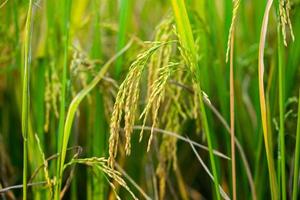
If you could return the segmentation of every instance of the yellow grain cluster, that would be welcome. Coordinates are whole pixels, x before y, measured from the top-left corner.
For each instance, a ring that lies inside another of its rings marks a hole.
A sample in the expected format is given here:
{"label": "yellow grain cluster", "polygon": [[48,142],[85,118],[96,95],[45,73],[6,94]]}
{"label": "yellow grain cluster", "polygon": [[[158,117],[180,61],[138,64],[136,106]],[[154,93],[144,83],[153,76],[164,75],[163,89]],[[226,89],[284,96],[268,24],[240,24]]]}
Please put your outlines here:
{"label": "yellow grain cluster", "polygon": [[228,60],[230,48],[231,41],[233,37],[234,28],[236,23],[237,12],[240,5],[240,0],[235,0],[233,1],[233,5],[232,18],[231,23],[228,36],[227,46],[226,57],[226,62],[228,62]]}
{"label": "yellow grain cluster", "polygon": [[289,12],[291,9],[290,1],[288,0],[281,0],[279,4],[279,5],[280,23],[282,32],[284,45],[287,46],[286,35],[287,29],[286,31],[286,26],[288,26],[290,30],[290,34],[293,41],[294,41],[294,37],[293,30],[290,18]]}
{"label": "yellow grain cluster", "polygon": [[[68,166],[75,164],[82,164],[95,168],[95,169],[100,171],[105,174],[107,178],[106,179],[113,190],[113,191],[115,194],[117,199],[119,200],[121,199],[117,193],[115,184],[111,181],[112,180],[113,180],[118,184],[124,188],[126,190],[127,190],[133,199],[136,200],[138,199],[131,190],[128,186],[124,179],[122,178],[122,174],[118,171],[113,168],[111,168],[107,159],[103,157],[93,157],[89,158],[84,158],[80,159],[74,158],[68,163],[65,165],[65,169]],[[111,179],[111,180],[108,179],[108,177]]]}
{"label": "yellow grain cluster", "polygon": [[127,155],[130,154],[131,148],[130,139],[131,141],[131,134],[133,130],[133,127],[136,116],[136,112],[138,104],[140,90],[139,86],[141,78],[142,73],[149,59],[153,53],[163,45],[162,43],[156,42],[151,44],[151,47],[147,50],[138,55],[135,61],[130,66],[128,74],[123,82],[120,87],[116,98],[112,115],[110,125],[109,151],[109,162],[112,167],[114,163],[114,158],[116,157],[119,138],[120,126],[121,121],[124,111],[125,115],[125,125],[124,129],[125,135],[125,151]]}

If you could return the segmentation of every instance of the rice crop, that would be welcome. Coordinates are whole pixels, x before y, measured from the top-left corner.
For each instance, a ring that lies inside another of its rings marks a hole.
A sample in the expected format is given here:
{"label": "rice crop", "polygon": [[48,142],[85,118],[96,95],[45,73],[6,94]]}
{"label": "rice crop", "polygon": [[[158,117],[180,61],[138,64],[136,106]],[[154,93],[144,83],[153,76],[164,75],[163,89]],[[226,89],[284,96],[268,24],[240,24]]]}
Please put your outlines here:
{"label": "rice crop", "polygon": [[147,0],[70,0],[56,1],[34,0],[0,0],[0,199],[32,199],[36,200],[53,199],[91,200],[136,199],[156,200],[243,199],[259,200],[264,199],[299,199],[300,172],[300,0]]}

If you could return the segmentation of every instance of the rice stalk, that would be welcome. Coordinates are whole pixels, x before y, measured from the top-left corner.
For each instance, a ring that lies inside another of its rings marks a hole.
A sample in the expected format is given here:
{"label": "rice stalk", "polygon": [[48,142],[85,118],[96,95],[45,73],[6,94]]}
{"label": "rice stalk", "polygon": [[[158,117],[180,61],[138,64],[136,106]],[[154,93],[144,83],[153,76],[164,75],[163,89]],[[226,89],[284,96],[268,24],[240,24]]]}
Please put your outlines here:
{"label": "rice stalk", "polygon": [[24,55],[23,53],[24,59],[23,79],[22,106],[22,125],[23,147],[23,200],[27,200],[27,179],[28,163],[27,159],[28,142],[29,116],[30,116],[29,112],[30,100],[30,88],[29,90],[30,82],[30,71],[31,53],[30,49],[31,49],[30,45],[31,41],[32,11],[33,4],[32,0],[29,0],[28,12],[27,13],[25,28],[24,44],[23,49],[24,47]]}
{"label": "rice stalk", "polygon": [[297,198],[299,187],[299,169],[300,151],[300,91],[299,89],[298,107],[298,117],[297,124],[296,141],[294,159],[295,159],[294,164],[293,184],[293,188],[292,197],[293,200],[296,200]]}
{"label": "rice stalk", "polygon": [[[139,78],[139,83],[131,82],[125,92],[132,98],[125,98],[120,122],[118,147],[116,160],[138,185],[137,187],[122,173],[123,178],[134,193],[140,188],[150,199],[186,199],[217,198],[212,169],[204,120],[199,98],[203,101],[209,126],[213,153],[219,183],[230,198],[234,198],[234,184],[237,198],[259,199],[270,198],[272,191],[264,138],[268,138],[269,157],[273,157],[277,197],[283,199],[299,197],[299,174],[297,134],[297,114],[299,78],[300,44],[291,40],[300,33],[299,8],[298,1],[277,0],[269,12],[270,18],[267,27],[263,58],[267,73],[263,73],[267,137],[264,135],[261,117],[257,70],[259,45],[258,40],[267,0],[240,1],[238,9],[234,5],[237,1],[226,1],[184,0],[194,45],[189,50],[184,46],[182,32],[187,32],[185,20],[180,20],[183,25],[183,31],[179,31],[173,14],[171,1],[137,1],[129,8],[134,8],[129,24],[120,24],[121,1],[100,0],[68,0],[60,2],[32,0],[31,38],[29,47],[30,75],[27,135],[27,199],[46,199],[56,195],[50,193],[61,183],[60,199],[129,199],[133,198],[118,183],[103,173],[96,166],[90,167],[75,164],[63,171],[62,176],[56,175],[61,155],[59,128],[65,127],[67,113],[72,99],[93,80],[107,60],[116,53],[121,26],[126,26],[125,42],[131,32],[136,43],[123,57],[120,76],[114,80],[117,60],[99,82],[83,99],[78,106],[71,123],[68,147],[76,144],[83,147],[83,157],[108,157],[109,124],[119,88],[117,83],[125,79],[130,66],[123,65],[133,62],[139,53],[157,44],[162,44],[149,58]],[[22,115],[24,70],[24,48],[28,7],[29,1],[0,0],[0,150],[0,181],[0,198],[8,199],[21,198],[23,184],[18,184],[23,177],[23,145],[13,145],[20,140]],[[202,168],[188,147],[186,135],[195,139],[193,143],[206,167]],[[64,68],[66,45],[67,49],[67,72],[66,85],[62,84]],[[125,156],[126,137],[130,138],[131,157]],[[64,163],[68,163],[73,157],[67,149]],[[236,185],[233,181],[234,159],[236,168]],[[60,118],[62,102],[65,109],[64,119]],[[62,87],[66,87],[64,103],[61,96]],[[69,42],[66,43],[66,28],[70,32]],[[142,132],[146,141],[138,143]],[[123,128],[133,131],[126,136]],[[44,156],[49,153],[53,154],[51,160]],[[154,42],[141,41],[152,37]],[[146,152],[151,143],[151,152]],[[128,114],[135,112],[135,118]],[[205,168],[211,173],[208,177]],[[132,4],[132,0],[123,1]],[[197,81],[201,82],[201,91]],[[138,192],[139,198],[145,198]],[[69,20],[70,29],[66,25]],[[233,154],[232,146],[237,154]]]}
{"label": "rice stalk", "polygon": [[[66,98],[67,76],[68,76],[67,72],[68,64],[68,50],[69,40],[70,20],[70,16],[71,10],[72,0],[65,0],[63,6],[63,11],[64,9],[63,16],[63,65],[62,78],[61,76],[62,83],[61,81],[60,101],[59,122],[57,144],[57,151],[60,152],[62,148],[64,135],[65,118]],[[60,161],[57,162],[56,173],[56,177],[58,181],[58,182],[55,188],[54,198],[55,200],[59,200],[60,198],[60,193],[62,181],[61,172],[62,171],[61,166],[61,159],[60,157]]]}
{"label": "rice stalk", "polygon": [[232,174],[232,184],[233,192],[232,190],[233,198],[235,200],[236,200],[236,168],[235,149],[235,130],[234,125],[235,127],[234,116],[234,78],[233,63],[233,59],[234,39],[234,31],[232,34],[231,43],[230,62],[230,123],[231,143],[231,148]]}
{"label": "rice stalk", "polygon": [[258,65],[258,70],[259,92],[261,116],[263,131],[265,145],[267,158],[268,167],[269,175],[269,180],[271,191],[272,199],[274,200],[278,199],[278,190],[275,170],[274,166],[274,162],[272,154],[272,147],[270,144],[272,139],[270,130],[268,130],[268,123],[266,105],[265,95],[264,88],[264,77],[263,79],[264,73],[264,50],[266,41],[266,37],[269,15],[270,11],[273,1],[274,0],[268,0],[267,3],[265,10],[261,29],[259,46]]}
{"label": "rice stalk", "polygon": [[[286,154],[285,149],[285,137],[284,118],[284,114],[285,112],[284,107],[285,97],[284,92],[285,94],[285,89],[284,60],[284,54],[283,50],[282,39],[280,33],[280,29],[279,24],[277,30],[278,50],[278,78],[279,108],[279,139],[280,149],[279,147],[280,153],[280,157],[279,161],[280,163],[281,177],[281,181],[279,181],[279,183],[281,182],[281,189],[282,199],[286,199],[286,166],[285,168],[286,163],[285,154]],[[281,7],[281,3],[280,2],[279,8]],[[283,41],[285,42],[285,38]]]}
{"label": "rice stalk", "polygon": [[202,92],[200,84],[201,79],[200,78],[200,70],[198,65],[197,67],[197,54],[195,50],[194,41],[192,32],[187,13],[185,6],[185,2],[182,0],[172,0],[172,5],[179,36],[179,41],[183,48],[181,52],[182,52],[189,67],[190,72],[192,76],[193,81],[197,84],[197,88],[196,92],[198,93],[199,102],[201,111],[200,109],[204,127],[204,131],[206,135],[209,149],[210,160],[214,178],[215,188],[216,195],[218,200],[220,200],[220,194],[218,186],[219,184],[218,177],[215,160],[214,158],[211,137],[209,130],[205,109],[203,102],[202,96]]}
{"label": "rice stalk", "polygon": [[233,200],[236,200],[236,169],[235,148],[235,132],[234,125],[235,127],[234,118],[234,73],[233,64],[234,42],[235,26],[237,14],[237,10],[238,10],[240,4],[240,0],[234,0],[233,3],[233,7],[232,20],[229,32],[228,42],[228,46],[226,54],[226,62],[228,62],[228,55],[230,50],[230,123],[231,143],[231,159],[232,171],[231,169],[232,177],[232,190]]}

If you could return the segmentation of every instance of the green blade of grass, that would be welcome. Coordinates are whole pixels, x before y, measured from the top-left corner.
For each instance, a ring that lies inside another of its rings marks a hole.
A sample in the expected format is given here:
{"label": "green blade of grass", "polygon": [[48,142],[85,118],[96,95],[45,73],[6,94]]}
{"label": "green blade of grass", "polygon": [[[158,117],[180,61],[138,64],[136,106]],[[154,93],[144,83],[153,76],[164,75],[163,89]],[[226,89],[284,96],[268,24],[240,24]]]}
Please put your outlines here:
{"label": "green blade of grass", "polygon": [[284,110],[284,103],[285,99],[284,90],[285,85],[284,82],[284,62],[283,41],[280,29],[280,26],[278,22],[277,34],[278,44],[278,77],[279,107],[279,135],[280,141],[279,139],[280,149],[280,167],[281,173],[280,171],[281,176],[280,181],[281,185],[281,189],[282,199],[286,199],[286,180],[285,153],[285,138],[284,119],[284,115],[285,111]]}
{"label": "green blade of grass", "polygon": [[272,156],[272,146],[270,145],[271,141],[268,141],[272,139],[270,130],[268,130],[268,124],[267,113],[265,96],[264,87],[264,78],[263,80],[264,72],[264,50],[266,41],[266,37],[269,15],[270,11],[273,1],[274,0],[268,0],[265,10],[261,30],[259,46],[258,65],[258,70],[259,92],[260,106],[261,112],[261,116],[263,131],[265,145],[267,158],[268,167],[269,175],[269,180],[271,191],[271,195],[273,200],[277,200],[278,198],[278,190],[277,185],[276,174],[274,164],[274,160]]}
{"label": "green blade of grass", "polygon": [[[117,38],[117,52],[121,50],[124,46],[126,42],[126,36],[129,24],[130,14],[130,8],[132,0],[121,0],[120,2],[121,4],[120,5],[119,24],[119,30]],[[122,55],[121,57],[118,58],[115,65],[115,78],[117,79],[119,78],[122,71],[123,59]]]}
{"label": "green blade of grass", "polygon": [[22,124],[23,146],[23,200],[27,200],[27,179],[28,163],[27,159],[28,141],[28,137],[27,139],[28,133],[29,114],[30,98],[29,83],[30,77],[29,79],[30,65],[30,37],[31,25],[32,9],[33,3],[32,5],[32,0],[29,0],[29,4],[26,21],[25,29],[24,50],[24,61],[23,78],[23,82],[22,103]]}
{"label": "green blade of grass", "polygon": [[298,188],[299,173],[299,169],[300,151],[300,91],[299,89],[298,107],[298,114],[297,127],[296,138],[295,155],[294,167],[293,182],[293,188],[292,199],[294,200],[298,199],[297,198],[299,187]]}
{"label": "green blade of grass", "polygon": [[200,70],[196,63],[197,63],[197,53],[194,45],[194,41],[192,31],[187,13],[184,0],[171,0],[174,14],[177,27],[179,36],[180,36],[181,43],[190,56],[189,64],[190,70],[192,74],[194,80],[197,85],[197,91],[199,95],[200,106],[203,123],[209,149],[209,153],[210,159],[214,180],[215,190],[217,198],[219,200],[221,199],[220,195],[219,186],[218,176],[213,151],[212,143],[207,120],[205,109],[202,97],[202,92],[200,82]]}
{"label": "green blade of grass", "polygon": [[[127,63],[131,63],[140,49],[145,49],[161,40],[172,41],[170,52],[153,54],[153,61],[146,65],[139,84],[139,98],[135,114],[138,114],[147,102],[147,95],[160,72],[156,70],[162,67],[164,59],[180,63],[172,72],[165,87],[165,94],[158,112],[158,118],[151,116],[145,125],[158,119],[153,131],[155,138],[151,155],[141,151],[146,142],[139,143],[136,134],[143,126],[134,126],[131,143],[134,150],[129,158],[119,152],[118,159],[127,174],[131,174],[139,187],[128,186],[135,192],[142,189],[149,198],[159,199],[160,195],[170,199],[198,199],[202,196],[211,199],[217,199],[209,150],[206,132],[208,126],[219,184],[232,200],[236,199],[299,199],[300,131],[298,96],[299,88],[300,41],[292,41],[289,17],[296,37],[300,32],[300,12],[299,0],[274,0],[268,11],[269,19],[264,21],[265,39],[264,51],[260,48],[260,54],[263,58],[265,72],[260,72],[260,81],[257,75],[259,40],[265,9],[268,1],[254,0],[250,1],[184,0],[187,20],[177,20],[183,27],[179,33],[173,13],[171,1],[136,1],[128,0],[108,1],[94,0],[32,1],[31,17],[28,13],[30,0],[0,0],[0,188],[0,199],[31,199],[40,200],[53,198],[57,183],[61,184],[60,199],[74,199],[103,200],[115,196],[101,171],[92,168],[66,169],[59,175],[60,155],[68,110],[73,97],[90,83],[108,59],[127,43],[132,32],[137,42],[121,59],[116,59],[103,78],[80,102],[71,122],[67,147],[78,145],[83,147],[82,157],[107,157],[109,129],[107,119],[113,110],[113,104],[119,88],[118,83],[128,71]],[[198,151],[210,174],[208,178],[190,148],[186,146],[187,138],[182,139],[184,133],[195,139],[193,146],[206,149]],[[228,39],[234,4],[241,1],[234,33],[234,46]],[[232,46],[232,63],[225,63],[226,45]],[[117,184],[116,191],[121,199],[131,199]],[[68,151],[65,156],[65,164],[79,151]],[[209,97],[202,96],[205,109],[200,109],[199,96],[204,91]],[[173,148],[161,144],[165,138],[171,138]],[[120,128],[119,145],[123,145],[123,128]],[[163,28],[164,24],[170,28],[165,39]],[[25,37],[29,38],[28,52],[25,52]],[[50,182],[45,183],[45,174],[48,170]],[[64,102],[61,101],[62,87],[65,87]],[[48,169],[42,165],[49,155]],[[141,124],[141,120],[134,118],[134,125]],[[44,151],[45,158],[41,159],[39,149]],[[184,39],[184,31],[193,32]],[[284,37],[289,46],[282,46]],[[130,7],[124,13],[126,1]],[[155,71],[152,79],[146,75]],[[147,136],[152,127],[146,126]],[[33,139],[37,133],[40,143]],[[180,171],[188,166],[193,170]],[[160,149],[170,153],[161,155]],[[119,60],[122,64],[116,73]],[[27,188],[23,186],[23,180],[27,182]],[[68,12],[68,3],[73,4]],[[203,114],[201,110],[206,111],[206,120]],[[164,167],[160,174],[157,168]],[[173,1],[180,7],[179,0]],[[63,84],[64,72],[67,78]],[[70,36],[66,43],[67,31]],[[122,118],[120,126],[125,125]],[[272,172],[276,181],[272,181]],[[204,175],[206,179],[198,179]],[[74,176],[68,176],[71,171]]]}

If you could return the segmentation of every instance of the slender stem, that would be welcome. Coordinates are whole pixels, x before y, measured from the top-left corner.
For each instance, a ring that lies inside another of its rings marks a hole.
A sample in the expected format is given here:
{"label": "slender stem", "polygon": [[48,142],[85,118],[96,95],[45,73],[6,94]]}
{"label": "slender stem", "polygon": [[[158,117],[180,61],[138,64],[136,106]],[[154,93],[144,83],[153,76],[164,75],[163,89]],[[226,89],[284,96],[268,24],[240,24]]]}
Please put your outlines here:
{"label": "slender stem", "polygon": [[[119,51],[124,47],[126,40],[126,35],[129,24],[129,22],[130,14],[129,16],[131,3],[132,0],[121,0],[120,3],[119,23],[119,29],[117,41],[117,51]],[[116,80],[118,79],[122,71],[123,58],[122,56],[118,58],[115,65],[115,76]]]}
{"label": "slender stem", "polygon": [[[62,77],[61,94],[60,92],[61,98],[60,105],[59,126],[57,148],[58,152],[61,152],[62,140],[64,133],[63,129],[64,125],[65,114],[66,100],[66,87],[67,83],[68,55],[69,34],[70,24],[70,12],[72,0],[65,0],[64,3],[65,3],[64,8],[64,26],[63,39],[64,44],[63,67]],[[63,177],[59,176],[61,171],[60,167],[60,163],[58,160],[57,165],[56,174],[58,181],[58,182],[55,188],[55,195],[54,199],[59,200],[60,196],[60,192],[61,188],[62,180]]]}
{"label": "slender stem", "polygon": [[231,142],[231,154],[232,174],[232,190],[233,200],[236,200],[236,168],[235,149],[235,138],[234,119],[234,79],[233,62],[234,36],[234,31],[233,29],[231,41],[230,56],[230,122]]}
{"label": "slender stem", "polygon": [[[94,118],[93,123],[93,127],[90,132],[90,140],[89,144],[91,145],[90,149],[92,156],[105,156],[106,152],[105,144],[107,143],[106,134],[107,128],[105,119],[104,108],[103,96],[98,90],[95,96],[95,107],[92,118]],[[91,55],[93,59],[102,59],[101,37],[100,16],[100,5],[102,3],[98,0],[93,0],[94,13],[95,13],[93,40]],[[102,200],[106,199],[107,195],[106,185],[105,180],[105,176],[101,173],[97,177],[92,174],[94,173],[89,173],[89,177],[90,181],[88,183],[88,188],[91,188],[91,195],[88,195],[87,199],[93,199]],[[97,65],[96,69],[98,70],[101,67]]]}
{"label": "slender stem", "polygon": [[231,150],[232,166],[231,170],[232,180],[232,192],[233,200],[236,200],[236,169],[235,148],[235,127],[234,102],[234,69],[233,63],[234,45],[235,25],[236,24],[237,12],[240,4],[240,0],[235,0],[233,3],[232,19],[231,24],[229,31],[228,42],[228,47],[226,55],[226,62],[228,59],[228,54],[230,50],[230,123],[231,143]]}
{"label": "slender stem", "polygon": [[276,177],[274,165],[274,161],[272,155],[272,146],[270,145],[272,137],[268,129],[267,128],[267,115],[266,104],[264,88],[264,82],[263,78],[264,74],[264,50],[266,41],[266,37],[269,15],[270,11],[273,1],[274,0],[268,0],[265,10],[261,30],[259,46],[258,65],[258,74],[259,88],[259,92],[261,115],[263,130],[264,139],[266,151],[268,167],[269,175],[269,181],[271,189],[271,195],[273,200],[277,200],[278,198],[277,182]]}
{"label": "slender stem", "polygon": [[218,177],[215,160],[213,153],[213,149],[211,137],[208,124],[207,119],[205,108],[202,97],[200,70],[199,66],[197,64],[197,54],[196,50],[192,31],[187,13],[184,0],[171,0],[174,14],[177,27],[180,38],[181,43],[189,55],[189,65],[192,76],[194,81],[197,85],[197,92],[199,96],[199,101],[202,119],[209,149],[210,160],[213,174],[214,178],[214,183],[216,195],[218,200],[221,200],[220,194]]}
{"label": "slender stem", "polygon": [[300,91],[299,89],[298,107],[298,113],[297,128],[296,139],[295,154],[294,169],[293,184],[293,188],[292,199],[295,200],[297,199],[298,189],[299,189],[298,185],[299,177],[299,169],[300,151]]}
{"label": "slender stem", "polygon": [[279,140],[280,146],[280,160],[281,178],[282,200],[286,199],[286,186],[285,157],[285,142],[284,121],[284,98],[285,100],[284,93],[284,86],[285,88],[284,81],[284,66],[283,61],[284,57],[282,39],[280,30],[280,26],[278,25],[277,31],[278,39],[278,76],[279,102],[279,119],[280,123],[279,125],[280,127],[279,132],[280,142]]}
{"label": "slender stem", "polygon": [[29,83],[30,77],[29,79],[30,69],[30,34],[31,28],[32,6],[32,0],[29,0],[29,6],[26,21],[25,30],[24,51],[24,61],[23,82],[22,103],[22,124],[23,146],[23,200],[27,200],[27,179],[28,163],[27,159],[28,141],[28,130],[29,116],[30,94],[29,87],[30,81]]}

